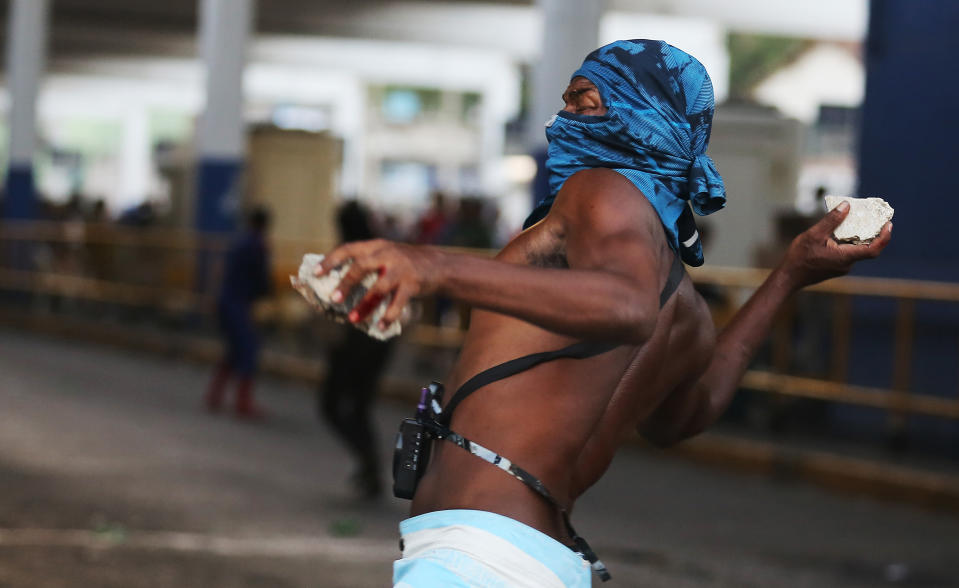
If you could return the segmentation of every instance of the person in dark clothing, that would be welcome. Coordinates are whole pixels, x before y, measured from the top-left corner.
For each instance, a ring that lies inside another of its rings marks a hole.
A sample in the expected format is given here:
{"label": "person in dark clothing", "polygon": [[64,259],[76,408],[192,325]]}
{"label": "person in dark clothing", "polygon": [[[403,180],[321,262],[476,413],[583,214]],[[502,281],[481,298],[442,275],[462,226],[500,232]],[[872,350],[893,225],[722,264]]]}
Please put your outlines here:
{"label": "person in dark clothing", "polygon": [[232,244],[226,256],[223,279],[217,302],[219,328],[226,347],[225,356],[217,366],[207,392],[205,402],[209,411],[218,411],[222,406],[226,385],[233,376],[238,379],[235,408],[237,416],[248,418],[261,418],[265,415],[253,400],[253,386],[259,351],[259,339],[252,317],[252,303],[271,292],[269,252],[265,240],[270,220],[269,211],[258,207],[251,211],[248,217],[247,229]]}
{"label": "person in dark clothing", "polygon": [[461,200],[455,221],[451,224],[447,241],[450,246],[479,249],[489,249],[493,243],[493,228],[484,216],[484,203],[480,198],[470,197]]}
{"label": "person in dark clothing", "polygon": [[[371,419],[371,412],[378,385],[391,353],[394,340],[379,341],[348,325],[344,325],[342,337],[329,351],[327,376],[318,389],[318,411],[348,448],[357,462],[357,469],[351,480],[359,495],[365,498],[375,498],[381,493],[380,464],[376,441],[377,435]],[[338,211],[337,220],[342,242],[367,240],[376,237],[368,210],[360,203],[354,200],[346,203]]]}

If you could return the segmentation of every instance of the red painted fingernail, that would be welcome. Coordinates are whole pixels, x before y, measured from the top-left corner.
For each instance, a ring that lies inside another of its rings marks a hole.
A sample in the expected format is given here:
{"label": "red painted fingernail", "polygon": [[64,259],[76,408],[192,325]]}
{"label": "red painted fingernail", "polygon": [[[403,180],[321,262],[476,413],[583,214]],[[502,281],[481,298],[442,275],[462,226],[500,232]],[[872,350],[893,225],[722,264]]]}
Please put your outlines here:
{"label": "red painted fingernail", "polygon": [[352,311],[348,314],[348,318],[351,322],[356,323],[359,319],[359,313],[356,311]]}
{"label": "red painted fingernail", "polygon": [[378,275],[381,277],[385,274],[386,270],[385,266],[379,266],[378,271]]}

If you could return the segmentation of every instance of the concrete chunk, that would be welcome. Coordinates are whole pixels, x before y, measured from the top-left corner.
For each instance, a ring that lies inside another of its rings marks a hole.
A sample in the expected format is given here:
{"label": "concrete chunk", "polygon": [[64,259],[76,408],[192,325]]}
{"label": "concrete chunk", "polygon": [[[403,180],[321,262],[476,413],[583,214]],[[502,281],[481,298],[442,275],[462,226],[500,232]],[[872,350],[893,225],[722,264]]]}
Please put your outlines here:
{"label": "concrete chunk", "polygon": [[[361,300],[367,291],[378,279],[375,273],[368,274],[361,281],[340,303],[332,302],[331,295],[353,263],[347,262],[320,277],[314,276],[314,271],[324,258],[322,254],[305,254],[296,276],[290,276],[292,286],[315,308],[320,311],[328,318],[341,323],[348,322],[348,314],[355,304]],[[386,296],[366,319],[353,325],[373,338],[385,340],[399,335],[402,331],[401,320],[394,321],[385,329],[380,329],[378,325],[392,298]]]}
{"label": "concrete chunk", "polygon": [[872,242],[878,235],[884,225],[893,218],[894,209],[881,198],[857,198],[841,196],[825,196],[826,208],[831,211],[843,201],[849,202],[850,212],[841,225],[836,228],[833,234],[836,240],[843,243],[864,244]]}

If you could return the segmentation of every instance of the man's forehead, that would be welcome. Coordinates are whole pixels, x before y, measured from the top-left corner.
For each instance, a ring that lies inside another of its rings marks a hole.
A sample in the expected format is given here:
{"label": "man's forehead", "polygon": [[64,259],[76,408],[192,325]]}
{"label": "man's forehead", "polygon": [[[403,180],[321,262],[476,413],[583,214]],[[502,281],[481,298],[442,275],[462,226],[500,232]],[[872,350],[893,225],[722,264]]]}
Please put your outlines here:
{"label": "man's forehead", "polygon": [[569,84],[569,87],[586,87],[590,86],[595,87],[595,84],[587,78],[582,76],[577,76],[572,78]]}

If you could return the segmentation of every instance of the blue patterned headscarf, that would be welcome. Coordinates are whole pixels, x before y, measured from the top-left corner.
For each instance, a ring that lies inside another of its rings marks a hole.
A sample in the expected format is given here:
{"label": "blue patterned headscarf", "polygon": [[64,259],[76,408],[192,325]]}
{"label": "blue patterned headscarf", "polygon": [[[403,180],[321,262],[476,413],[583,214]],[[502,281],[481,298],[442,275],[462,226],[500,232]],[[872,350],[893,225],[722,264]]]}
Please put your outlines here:
{"label": "blue patterned headscarf", "polygon": [[712,213],[725,206],[725,190],[722,179],[706,152],[714,109],[714,99],[711,81],[703,65],[690,55],[662,41],[630,40],[614,42],[590,53],[572,78],[584,76],[597,87],[608,112],[603,116],[582,115],[561,111],[547,122],[546,134],[549,142],[546,166],[549,173],[550,195],[537,206],[523,226],[528,227],[544,217],[564,182],[576,172],[591,168],[610,168],[626,177],[645,195],[659,215],[672,248],[680,253],[687,264],[697,266],[703,263],[702,247],[690,207],[702,216]]}

